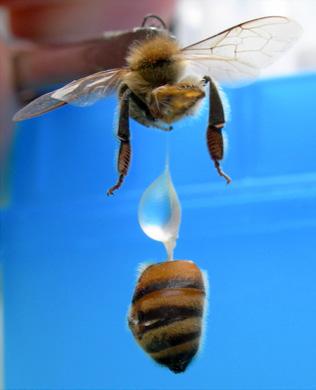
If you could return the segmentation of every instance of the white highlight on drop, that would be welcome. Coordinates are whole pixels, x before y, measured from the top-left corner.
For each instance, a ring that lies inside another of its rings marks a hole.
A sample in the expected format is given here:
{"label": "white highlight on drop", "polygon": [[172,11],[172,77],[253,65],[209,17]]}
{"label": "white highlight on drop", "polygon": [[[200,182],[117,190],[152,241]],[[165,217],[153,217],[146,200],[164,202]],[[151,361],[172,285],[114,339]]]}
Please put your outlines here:
{"label": "white highlight on drop", "polygon": [[142,196],[139,204],[138,215],[139,224],[146,235],[155,240],[162,242],[166,248],[168,260],[173,260],[173,253],[178,235],[181,219],[181,209],[179,200],[172,181],[169,169],[169,164],[167,163],[164,171],[145,191]]}

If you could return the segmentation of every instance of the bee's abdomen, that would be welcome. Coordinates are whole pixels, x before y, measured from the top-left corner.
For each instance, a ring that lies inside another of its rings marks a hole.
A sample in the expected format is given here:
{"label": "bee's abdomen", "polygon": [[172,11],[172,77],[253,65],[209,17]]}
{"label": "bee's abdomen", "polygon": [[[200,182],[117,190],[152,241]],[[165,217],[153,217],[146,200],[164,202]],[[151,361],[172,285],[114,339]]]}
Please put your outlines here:
{"label": "bee's abdomen", "polygon": [[214,126],[210,125],[208,128],[207,133],[207,143],[208,149],[212,159],[216,161],[224,159],[223,158],[224,148],[223,141],[223,137],[221,128],[218,128]]}
{"label": "bee's abdomen", "polygon": [[194,263],[187,261],[173,261],[154,265],[147,268],[140,277],[135,290],[129,317],[129,325],[136,339],[141,346],[153,359],[176,373],[183,372],[196,354],[198,350],[201,338],[205,296],[205,288],[201,271]]}

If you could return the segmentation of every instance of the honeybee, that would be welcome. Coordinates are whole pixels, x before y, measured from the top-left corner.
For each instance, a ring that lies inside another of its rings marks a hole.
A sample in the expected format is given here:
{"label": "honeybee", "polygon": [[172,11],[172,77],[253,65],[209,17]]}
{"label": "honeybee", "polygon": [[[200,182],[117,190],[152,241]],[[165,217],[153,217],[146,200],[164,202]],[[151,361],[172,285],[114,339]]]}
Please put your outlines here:
{"label": "honeybee", "polygon": [[[227,184],[232,180],[223,172],[220,165],[224,152],[222,130],[225,124],[225,115],[221,97],[215,82],[231,83],[256,77],[260,69],[270,64],[296,41],[301,32],[301,27],[295,22],[285,17],[279,16],[264,17],[241,23],[218,34],[182,48],[166,29],[163,21],[158,16],[148,15],[141,26],[145,27],[149,19],[156,18],[161,24],[161,28],[153,30],[148,27],[148,36],[144,40],[133,43],[130,47],[126,60],[126,67],[102,71],[74,81],[54,91],[37,98],[19,111],[12,119],[19,121],[37,116],[67,104],[85,106],[116,92],[119,99],[119,117],[117,129],[117,135],[119,142],[119,150],[117,163],[118,173],[118,181],[106,193],[110,195],[121,186],[129,168],[131,155],[129,116],[146,127],[152,127],[167,131],[172,129],[171,124],[187,116],[195,113],[201,100],[206,96],[205,89],[209,87],[209,113],[206,140],[210,156],[220,176],[225,177]],[[199,75],[190,76],[190,71]]]}
{"label": "honeybee", "polygon": [[151,265],[144,269],[138,280],[132,300],[132,304],[128,316],[128,324],[138,344],[158,363],[167,367],[175,373],[183,373],[199,350],[203,327],[203,318],[205,314],[206,290],[206,274],[202,274],[201,270],[191,261],[178,260],[164,262]]}

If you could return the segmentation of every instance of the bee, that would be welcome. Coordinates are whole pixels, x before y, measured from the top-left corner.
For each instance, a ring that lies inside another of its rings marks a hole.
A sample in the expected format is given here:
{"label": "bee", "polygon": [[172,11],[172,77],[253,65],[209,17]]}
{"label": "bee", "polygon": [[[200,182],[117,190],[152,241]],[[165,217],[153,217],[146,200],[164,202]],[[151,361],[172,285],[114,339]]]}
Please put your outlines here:
{"label": "bee", "polygon": [[226,84],[252,79],[258,75],[260,69],[272,63],[283,52],[292,46],[301,34],[301,27],[294,21],[282,16],[272,16],[255,19],[239,24],[220,33],[183,48],[179,44],[170,34],[162,20],[154,15],[148,15],[141,26],[146,27],[149,19],[157,19],[161,24],[161,28],[157,29],[148,28],[148,36],[143,40],[131,44],[126,60],[126,66],[118,69],[105,70],[74,81],[54,91],[39,97],[17,112],[12,120],[18,121],[35,117],[67,104],[85,106],[116,92],[119,99],[119,118],[117,128],[117,135],[119,143],[119,150],[117,162],[118,180],[107,192],[109,196],[121,186],[128,172],[131,159],[130,126],[129,121],[130,117],[145,126],[170,131],[173,123],[196,112],[202,99],[206,96],[206,88],[208,88],[209,111],[206,138],[207,148],[218,173],[230,184],[231,178],[223,172],[220,163],[224,155],[224,148],[222,130],[226,121],[222,100],[215,80]]}
{"label": "bee", "polygon": [[184,372],[198,351],[200,346],[203,329],[203,318],[205,314],[206,290],[206,277],[192,261],[174,260],[151,265],[144,269],[138,280],[132,300],[132,304],[128,316],[129,327],[138,343],[147,354],[158,363],[167,367],[175,373]]}

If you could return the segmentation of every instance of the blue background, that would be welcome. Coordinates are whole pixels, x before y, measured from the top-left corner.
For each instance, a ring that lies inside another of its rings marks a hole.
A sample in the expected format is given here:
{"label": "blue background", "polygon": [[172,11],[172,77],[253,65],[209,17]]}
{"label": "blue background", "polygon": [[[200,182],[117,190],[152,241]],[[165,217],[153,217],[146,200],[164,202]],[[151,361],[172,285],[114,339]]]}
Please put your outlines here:
{"label": "blue background", "polygon": [[309,75],[260,81],[250,86],[227,91],[231,107],[231,119],[226,128],[229,135],[229,150],[222,167],[235,180],[229,187],[217,176],[208,155],[205,143],[207,108],[196,118],[179,123],[170,135],[172,176],[182,204],[183,218],[175,258],[191,259],[208,272],[210,285],[209,311],[203,350],[185,374],[176,375],[154,364],[136,345],[126,325],[126,315],[135,283],[137,264],[147,261],[161,261],[166,258],[163,246],[143,235],[137,221],[137,206],[142,193],[164,168],[166,133],[132,123],[133,163],[123,188],[112,198],[105,197],[105,191],[117,180],[114,160],[116,144],[113,128],[116,99],[110,99],[85,109],[66,107],[18,126],[11,169],[11,203],[3,213],[5,328],[5,380],[7,389],[290,389],[316,388],[316,267],[315,244],[316,222],[316,114],[315,105],[316,75]]}

